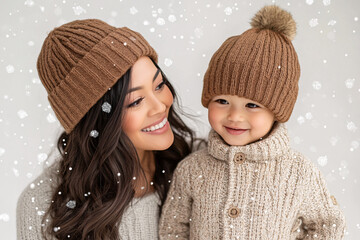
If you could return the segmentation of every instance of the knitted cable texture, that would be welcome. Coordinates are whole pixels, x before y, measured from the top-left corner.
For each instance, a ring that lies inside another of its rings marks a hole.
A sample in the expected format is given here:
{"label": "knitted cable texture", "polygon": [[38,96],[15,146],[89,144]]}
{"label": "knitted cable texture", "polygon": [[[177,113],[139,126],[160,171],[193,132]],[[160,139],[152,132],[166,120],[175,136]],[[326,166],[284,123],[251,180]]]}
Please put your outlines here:
{"label": "knitted cable texture", "polygon": [[[56,165],[53,165],[42,173],[37,179],[24,190],[19,198],[17,205],[17,216],[16,220],[17,224],[17,240],[40,240],[44,239],[41,232],[42,228],[42,219],[45,212],[49,208],[54,188],[56,184]],[[123,215],[119,228],[119,232],[122,240],[145,240],[143,239],[153,240],[158,239],[158,225],[159,207],[161,203],[159,197],[156,193],[146,195],[142,198],[134,198],[126,209]],[[51,236],[47,236],[48,239],[57,239]]]}
{"label": "knitted cable texture", "polygon": [[202,93],[202,106],[207,107],[210,101],[214,96],[221,95],[233,95],[250,99],[260,103],[270,110],[274,114],[277,121],[282,122],[286,122],[290,117],[296,101],[298,93],[298,83],[300,76],[300,66],[297,54],[293,45],[290,39],[293,38],[296,32],[296,24],[290,13],[276,6],[266,6],[259,11],[254,17],[252,23],[252,28],[239,35],[228,38],[213,55],[209,63],[208,68],[204,76],[204,81]]}
{"label": "knitted cable texture", "polygon": [[160,239],[249,239],[253,240],[296,239],[314,239],[333,240],[342,239],[344,234],[345,220],[334,197],[329,194],[324,181],[318,169],[307,159],[290,148],[286,129],[283,124],[278,124],[266,139],[244,146],[228,146],[214,130],[210,131],[208,148],[194,153],[182,161],[176,169],[160,220]]}
{"label": "knitted cable texture", "polygon": [[77,124],[89,110],[126,72],[142,56],[148,56],[157,63],[157,55],[155,51],[143,37],[142,35],[126,27],[116,28],[98,19],[86,19],[73,21],[56,28],[50,32],[43,44],[37,63],[37,68],[40,79],[48,93],[48,99],[57,117],[67,133],[70,133]]}

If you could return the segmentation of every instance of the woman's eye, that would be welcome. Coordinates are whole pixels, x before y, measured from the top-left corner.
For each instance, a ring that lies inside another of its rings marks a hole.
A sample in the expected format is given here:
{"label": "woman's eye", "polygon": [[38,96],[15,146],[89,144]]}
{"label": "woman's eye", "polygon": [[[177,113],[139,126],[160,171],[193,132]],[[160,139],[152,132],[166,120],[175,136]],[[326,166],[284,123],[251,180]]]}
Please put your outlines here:
{"label": "woman's eye", "polygon": [[251,108],[256,108],[261,107],[253,103],[248,103],[247,102],[246,107]]}
{"label": "woman's eye", "polygon": [[166,82],[164,79],[155,89],[155,90],[159,90],[163,88]]}
{"label": "woman's eye", "polygon": [[228,101],[227,101],[223,99],[218,99],[214,101],[220,104],[229,104]]}
{"label": "woman's eye", "polygon": [[140,104],[144,98],[142,98],[144,97],[140,98],[133,102],[127,106],[129,108],[138,106]]}

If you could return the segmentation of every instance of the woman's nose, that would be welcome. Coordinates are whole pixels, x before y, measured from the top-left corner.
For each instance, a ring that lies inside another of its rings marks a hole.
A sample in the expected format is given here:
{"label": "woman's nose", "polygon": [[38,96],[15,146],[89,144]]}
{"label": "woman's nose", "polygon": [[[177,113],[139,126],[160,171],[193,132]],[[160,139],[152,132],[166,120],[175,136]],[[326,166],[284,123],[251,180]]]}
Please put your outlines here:
{"label": "woman's nose", "polygon": [[151,99],[150,106],[149,115],[155,115],[159,113],[164,113],[166,110],[166,105],[162,100],[160,97],[154,95]]}

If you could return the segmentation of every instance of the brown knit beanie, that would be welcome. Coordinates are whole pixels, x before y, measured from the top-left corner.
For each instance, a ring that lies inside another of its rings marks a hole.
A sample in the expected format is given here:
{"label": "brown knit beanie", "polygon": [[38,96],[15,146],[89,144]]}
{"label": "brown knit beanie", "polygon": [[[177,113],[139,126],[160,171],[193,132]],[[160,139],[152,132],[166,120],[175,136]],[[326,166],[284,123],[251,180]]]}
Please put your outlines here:
{"label": "brown knit beanie", "polygon": [[300,67],[297,55],[291,41],[294,37],[296,33],[296,24],[290,13],[276,6],[264,6],[253,18],[251,22],[252,28],[239,35],[228,38],[215,53],[212,57],[204,77],[204,82],[202,96],[202,103],[204,107],[208,106],[210,100],[217,95],[235,95],[253,100],[260,103],[273,112],[277,121],[281,122],[285,122],[289,119],[296,101],[298,92],[298,82],[300,75]]}
{"label": "brown knit beanie", "polygon": [[51,31],[45,40],[38,58],[37,65],[38,74],[48,94],[48,98],[54,112],[67,133],[70,133],[76,125],[90,109],[126,72],[141,56],[148,56],[157,63],[157,55],[155,51],[143,37],[142,35],[125,27],[121,28],[115,28],[102,21],[94,19],[88,19],[86,20],[77,20],[63,25]]}

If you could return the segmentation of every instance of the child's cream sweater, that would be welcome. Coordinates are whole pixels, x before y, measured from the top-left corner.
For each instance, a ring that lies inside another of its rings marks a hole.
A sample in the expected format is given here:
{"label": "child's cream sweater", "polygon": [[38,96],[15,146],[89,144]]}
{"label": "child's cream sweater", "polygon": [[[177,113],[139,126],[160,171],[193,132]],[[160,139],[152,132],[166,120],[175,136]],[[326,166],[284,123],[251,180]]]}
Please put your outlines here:
{"label": "child's cream sweater", "polygon": [[345,220],[334,197],[330,195],[320,172],[310,161],[290,148],[286,127],[282,124],[278,124],[266,139],[244,146],[228,146],[214,130],[210,131],[208,148],[194,153],[182,161],[176,169],[160,221],[160,239],[262,239],[324,239],[328,240],[342,239],[345,227]]}

